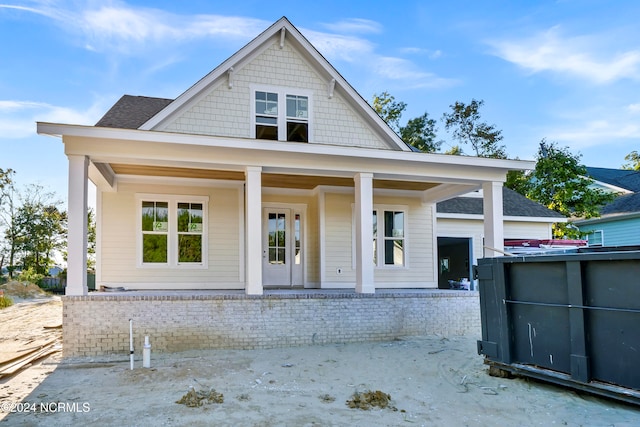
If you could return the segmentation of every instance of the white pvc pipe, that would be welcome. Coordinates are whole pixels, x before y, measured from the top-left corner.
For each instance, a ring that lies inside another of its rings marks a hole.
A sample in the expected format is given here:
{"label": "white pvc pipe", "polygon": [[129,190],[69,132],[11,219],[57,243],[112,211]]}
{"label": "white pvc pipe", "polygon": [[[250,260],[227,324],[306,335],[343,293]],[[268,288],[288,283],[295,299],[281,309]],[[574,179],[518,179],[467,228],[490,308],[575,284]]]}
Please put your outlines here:
{"label": "white pvc pipe", "polygon": [[133,370],[134,368],[134,353],[133,336],[132,319],[129,319],[130,339],[130,369]]}
{"label": "white pvc pipe", "polygon": [[150,368],[150,362],[151,346],[149,342],[149,337],[145,335],[145,339],[143,349],[143,367],[146,368]]}

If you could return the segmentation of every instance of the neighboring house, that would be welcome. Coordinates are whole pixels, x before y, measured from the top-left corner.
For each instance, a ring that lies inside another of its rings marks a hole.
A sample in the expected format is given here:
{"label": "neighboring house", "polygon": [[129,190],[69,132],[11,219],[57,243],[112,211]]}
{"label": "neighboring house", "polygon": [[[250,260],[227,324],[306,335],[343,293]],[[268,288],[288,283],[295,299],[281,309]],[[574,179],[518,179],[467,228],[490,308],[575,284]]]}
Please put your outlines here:
{"label": "neighboring house", "polygon": [[[484,252],[483,225],[483,195],[482,190],[437,203],[437,225],[439,268],[439,277],[438,284],[439,288],[449,288],[449,280],[459,281],[462,277],[469,279],[473,277],[472,266],[477,263],[477,259],[482,257]],[[504,238],[515,240],[543,240],[552,239],[552,224],[560,222],[567,222],[564,216],[541,205],[508,188],[503,188]]]}
{"label": "neighboring house", "polygon": [[[359,293],[374,293],[377,288],[438,288],[438,237],[472,239],[472,261],[482,255],[500,255],[505,235],[520,238],[549,237],[549,223],[560,219],[521,197],[502,189],[507,171],[533,169],[533,162],[418,153],[411,150],[286,18],[281,19],[174,100],[124,95],[95,126],[38,123],[38,134],[61,136],[69,163],[68,295],[86,295],[87,178],[97,186],[96,229],[96,285],[134,289],[239,289],[250,295],[260,295],[268,287],[350,288]],[[482,188],[483,199],[464,197],[445,201]]]}
{"label": "neighboring house", "polygon": [[594,187],[618,194],[616,199],[602,208],[600,212],[600,217],[576,221],[575,225],[579,227],[580,231],[585,233],[590,246],[617,246],[640,245],[640,171],[587,167],[588,176],[595,180]]}
{"label": "neighboring house", "polygon": [[64,271],[65,270],[61,267],[56,265],[48,269],[48,276],[51,277],[57,277],[60,273]]}

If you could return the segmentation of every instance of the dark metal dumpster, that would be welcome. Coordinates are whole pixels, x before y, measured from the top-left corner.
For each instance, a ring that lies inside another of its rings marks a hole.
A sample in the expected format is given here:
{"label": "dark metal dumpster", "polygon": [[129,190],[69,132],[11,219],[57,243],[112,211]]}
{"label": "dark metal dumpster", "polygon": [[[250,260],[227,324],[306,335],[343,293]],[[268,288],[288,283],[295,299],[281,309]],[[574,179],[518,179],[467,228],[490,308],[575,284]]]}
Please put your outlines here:
{"label": "dark metal dumpster", "polygon": [[484,355],[486,363],[497,369],[560,384],[633,403],[640,404],[640,250],[602,252],[581,249],[573,254],[490,258],[477,260],[476,275],[479,281],[482,328],[482,340],[478,342],[478,353]]}

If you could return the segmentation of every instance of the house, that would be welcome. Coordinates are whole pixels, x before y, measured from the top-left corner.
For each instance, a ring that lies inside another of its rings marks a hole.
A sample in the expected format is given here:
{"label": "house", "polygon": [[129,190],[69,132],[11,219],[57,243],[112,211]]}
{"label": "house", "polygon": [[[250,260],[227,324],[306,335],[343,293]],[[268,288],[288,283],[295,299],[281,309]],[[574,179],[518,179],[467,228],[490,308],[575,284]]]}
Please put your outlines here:
{"label": "house", "polygon": [[586,234],[590,246],[621,246],[640,245],[640,171],[591,167],[587,167],[588,176],[594,180],[594,187],[618,194],[618,197],[601,209],[600,217],[576,221],[575,225],[579,227],[580,231]]}
{"label": "house", "polygon": [[[126,328],[112,326],[115,319],[133,315],[152,333],[166,338],[165,349],[176,349],[168,334],[182,319],[159,320],[184,309],[192,332],[195,312],[202,313],[202,323],[212,323],[211,299],[220,294],[169,293],[167,298],[142,291],[223,291],[246,304],[266,304],[275,289],[351,289],[349,304],[370,304],[361,309],[349,308],[349,317],[335,312],[337,306],[317,302],[304,333],[305,320],[292,319],[302,340],[320,341],[335,328],[345,333],[346,327],[323,323],[354,318],[352,339],[362,339],[362,334],[400,333],[388,328],[390,300],[380,305],[384,294],[369,299],[383,289],[438,289],[438,238],[442,225],[436,204],[481,188],[483,219],[471,212],[484,238],[484,252],[477,241],[475,256],[499,256],[503,243],[503,185],[507,171],[532,169],[534,162],[419,153],[412,151],[287,19],[283,17],[174,100],[124,95],[95,126],[38,122],[38,134],[61,137],[69,161],[68,260],[65,337],[69,338],[88,324],[114,338],[114,348],[126,347]],[[129,295],[112,296],[121,303],[118,309],[104,304],[104,295],[87,295],[86,275],[87,179],[96,184],[96,286],[140,291],[142,301]],[[243,346],[266,342],[264,318],[251,327],[247,314],[226,333],[223,346],[255,328],[263,332],[241,341]],[[189,345],[218,345],[207,328],[200,328]],[[96,350],[83,341],[71,354],[89,354]],[[276,303],[271,300],[256,313],[272,310]],[[227,316],[216,323],[216,334],[231,317]],[[428,315],[422,306],[414,305],[418,317]],[[368,320],[356,318],[358,310],[368,313]],[[268,339],[283,335],[278,329]],[[375,315],[378,308],[387,314]],[[459,296],[454,305],[462,306]]]}
{"label": "house", "polygon": [[[483,196],[481,190],[437,203],[436,215],[437,221],[437,237],[439,264],[438,288],[445,289],[450,287],[449,280],[457,281],[463,278],[470,279],[473,275],[472,268],[483,255],[484,250],[483,229]],[[567,222],[566,217],[539,204],[508,188],[503,188],[504,240],[548,240],[553,238],[552,225],[559,222]]]}

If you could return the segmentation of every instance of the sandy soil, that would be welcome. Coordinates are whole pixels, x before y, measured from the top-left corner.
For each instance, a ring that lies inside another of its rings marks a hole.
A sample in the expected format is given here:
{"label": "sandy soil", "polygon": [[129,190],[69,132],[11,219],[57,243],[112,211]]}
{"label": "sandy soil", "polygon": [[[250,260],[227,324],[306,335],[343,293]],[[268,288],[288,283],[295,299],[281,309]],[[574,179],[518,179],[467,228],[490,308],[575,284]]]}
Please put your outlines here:
{"label": "sandy soil", "polygon": [[[58,357],[51,357],[8,380],[0,380],[0,404],[13,406],[24,411],[6,414],[0,425],[40,426],[94,425],[179,426],[404,426],[534,426],[562,425],[575,426],[640,426],[640,408],[526,379],[505,379],[490,377],[481,357],[476,354],[476,337],[411,337],[399,341],[259,350],[217,350],[162,354],[152,353],[152,369],[142,369],[141,355],[137,355],[135,369],[131,372],[127,355],[96,359],[80,359],[60,361]],[[392,399],[388,408],[352,409],[346,403],[355,393],[370,390],[389,394]],[[223,395],[223,403],[206,403],[198,407],[189,407],[177,403],[191,388],[203,392],[213,389]],[[22,305],[21,310],[39,309],[50,314],[60,310],[59,301],[28,308]],[[7,332],[7,317],[0,317],[3,337]],[[38,315],[31,311],[30,317],[34,322]]]}

